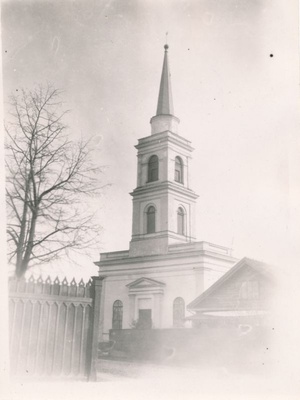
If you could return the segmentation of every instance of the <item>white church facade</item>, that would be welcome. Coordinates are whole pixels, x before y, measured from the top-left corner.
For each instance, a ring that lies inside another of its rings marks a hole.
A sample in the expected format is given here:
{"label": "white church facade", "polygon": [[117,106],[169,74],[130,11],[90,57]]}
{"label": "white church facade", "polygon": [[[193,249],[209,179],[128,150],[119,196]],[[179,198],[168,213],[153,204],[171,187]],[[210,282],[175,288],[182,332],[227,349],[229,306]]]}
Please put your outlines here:
{"label": "white church facade", "polygon": [[104,253],[100,254],[100,261],[94,263],[99,266],[99,275],[104,277],[101,306],[101,328],[100,337],[108,341],[109,329],[129,329],[137,324],[143,328],[169,328],[183,326],[183,320],[186,315],[186,306],[230,269],[238,261],[231,256],[231,249],[207,242],[197,242],[195,230],[195,210],[197,195],[190,186],[190,165],[193,148],[188,140],[178,133],[179,119],[174,115],[168,59],[168,47],[166,44],[156,115],[150,119],[151,132],[149,136],[139,139],[137,146],[137,186],[131,194],[133,201],[132,236],[128,250]]}

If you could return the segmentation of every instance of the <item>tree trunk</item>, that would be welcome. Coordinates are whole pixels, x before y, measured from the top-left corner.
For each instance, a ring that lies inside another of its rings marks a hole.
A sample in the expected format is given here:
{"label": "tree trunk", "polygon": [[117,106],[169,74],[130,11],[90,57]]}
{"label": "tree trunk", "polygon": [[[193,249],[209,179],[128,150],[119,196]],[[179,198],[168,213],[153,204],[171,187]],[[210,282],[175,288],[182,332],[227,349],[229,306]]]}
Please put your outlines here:
{"label": "tree trunk", "polygon": [[30,230],[29,236],[24,256],[21,266],[20,271],[20,276],[23,276],[26,272],[28,268],[29,263],[32,252],[34,241],[36,225],[38,213],[37,209],[33,211],[32,216]]}
{"label": "tree trunk", "polygon": [[22,217],[21,222],[20,233],[17,247],[16,256],[16,270],[15,272],[17,277],[21,277],[23,274],[22,270],[24,245],[26,229],[26,224],[28,209],[28,203],[29,183],[29,179],[27,179],[24,196],[24,200]]}

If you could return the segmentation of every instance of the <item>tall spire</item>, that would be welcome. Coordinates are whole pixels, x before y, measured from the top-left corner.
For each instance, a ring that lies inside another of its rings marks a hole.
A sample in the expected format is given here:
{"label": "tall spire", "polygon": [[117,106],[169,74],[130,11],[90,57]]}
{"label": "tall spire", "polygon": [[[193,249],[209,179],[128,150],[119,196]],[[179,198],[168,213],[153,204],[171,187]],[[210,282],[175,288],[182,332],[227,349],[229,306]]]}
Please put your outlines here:
{"label": "tall spire", "polygon": [[179,119],[174,116],[173,101],[172,97],[171,82],[168,61],[168,49],[169,47],[166,43],[164,47],[165,51],[161,78],[159,94],[156,115],[152,117],[150,121],[151,127],[151,133],[152,135],[168,131],[175,134],[178,134],[178,129]]}
{"label": "tall spire", "polygon": [[174,115],[173,103],[171,86],[171,82],[168,61],[168,50],[169,46],[165,43],[164,49],[165,49],[163,66],[160,85],[157,109],[156,115]]}

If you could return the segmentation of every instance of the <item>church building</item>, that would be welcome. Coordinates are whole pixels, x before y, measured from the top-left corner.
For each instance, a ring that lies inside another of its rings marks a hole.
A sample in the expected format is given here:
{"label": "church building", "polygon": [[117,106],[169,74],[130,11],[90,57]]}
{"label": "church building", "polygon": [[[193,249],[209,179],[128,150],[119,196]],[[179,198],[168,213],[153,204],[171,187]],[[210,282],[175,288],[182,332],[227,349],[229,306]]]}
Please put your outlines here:
{"label": "church building", "polygon": [[159,329],[163,328],[182,327],[186,313],[186,306],[216,281],[238,261],[231,256],[231,249],[203,241],[196,241],[195,224],[195,211],[197,195],[190,186],[190,173],[191,157],[193,149],[189,140],[179,134],[179,120],[174,114],[168,58],[168,45],[164,45],[164,58],[156,114],[150,120],[151,134],[138,140],[137,148],[137,186],[131,193],[133,203],[132,236],[128,250],[102,253],[98,262],[100,276],[104,277],[101,306],[101,340],[108,340],[109,329],[129,329],[135,327]]}

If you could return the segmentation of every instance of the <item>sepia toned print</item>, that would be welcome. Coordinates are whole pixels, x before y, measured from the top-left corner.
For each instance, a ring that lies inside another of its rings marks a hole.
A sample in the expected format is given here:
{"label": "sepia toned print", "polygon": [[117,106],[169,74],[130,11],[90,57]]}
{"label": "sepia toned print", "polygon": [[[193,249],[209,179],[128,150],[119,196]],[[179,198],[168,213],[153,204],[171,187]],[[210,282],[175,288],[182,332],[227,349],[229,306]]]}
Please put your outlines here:
{"label": "sepia toned print", "polygon": [[[5,307],[8,323],[3,342],[8,354],[2,371],[6,372],[5,391],[16,398],[22,391],[31,398],[40,394],[35,385],[62,385],[60,396],[70,387],[67,397],[81,397],[81,389],[95,399],[111,385],[130,385],[134,397],[141,391],[148,398],[193,398],[229,395],[235,398],[285,394],[290,399],[297,393],[298,362],[292,358],[298,353],[297,341],[299,330],[296,315],[299,248],[297,244],[297,228],[299,182],[293,168],[298,166],[298,103],[297,35],[292,23],[287,23],[297,6],[282,7],[281,2],[215,1],[47,1],[12,1],[2,3],[2,39],[4,119],[5,223],[6,236]],[[130,394],[117,390],[115,396]]]}

